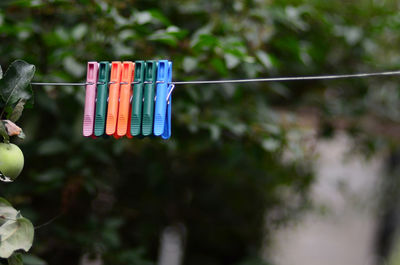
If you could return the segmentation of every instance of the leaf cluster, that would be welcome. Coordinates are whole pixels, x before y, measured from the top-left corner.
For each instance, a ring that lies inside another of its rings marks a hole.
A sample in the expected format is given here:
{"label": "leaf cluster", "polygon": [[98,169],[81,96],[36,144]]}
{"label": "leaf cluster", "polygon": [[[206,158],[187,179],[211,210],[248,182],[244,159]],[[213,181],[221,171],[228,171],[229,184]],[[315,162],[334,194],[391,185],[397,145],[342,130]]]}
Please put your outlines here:
{"label": "leaf cluster", "polygon": [[[35,66],[27,63],[21,60],[17,60],[12,63],[4,74],[4,77],[0,66],[0,112],[1,110],[0,119],[0,134],[7,143],[9,140],[9,136],[11,133],[7,128],[7,121],[16,122],[20,118],[25,107],[32,107],[33,103],[33,94],[30,83],[35,73]],[[17,134],[23,138],[24,134]]]}
{"label": "leaf cluster", "polygon": [[23,265],[22,259],[19,254],[13,254],[19,250],[29,251],[32,245],[34,236],[34,228],[31,222],[27,219],[22,216],[21,213],[14,208],[12,206],[9,202],[4,199],[0,197],[0,258],[8,259],[8,265]]}

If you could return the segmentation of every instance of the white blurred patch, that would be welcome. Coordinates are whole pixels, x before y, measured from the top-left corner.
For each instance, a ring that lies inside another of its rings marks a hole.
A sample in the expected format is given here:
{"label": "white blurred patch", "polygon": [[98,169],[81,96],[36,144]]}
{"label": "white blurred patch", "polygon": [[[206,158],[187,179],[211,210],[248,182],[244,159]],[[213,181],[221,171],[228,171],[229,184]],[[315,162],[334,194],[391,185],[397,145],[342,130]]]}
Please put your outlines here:
{"label": "white blurred patch", "polygon": [[178,265],[182,264],[184,247],[184,240],[185,230],[183,226],[169,226],[164,229],[162,233],[161,238],[159,256],[158,265]]}

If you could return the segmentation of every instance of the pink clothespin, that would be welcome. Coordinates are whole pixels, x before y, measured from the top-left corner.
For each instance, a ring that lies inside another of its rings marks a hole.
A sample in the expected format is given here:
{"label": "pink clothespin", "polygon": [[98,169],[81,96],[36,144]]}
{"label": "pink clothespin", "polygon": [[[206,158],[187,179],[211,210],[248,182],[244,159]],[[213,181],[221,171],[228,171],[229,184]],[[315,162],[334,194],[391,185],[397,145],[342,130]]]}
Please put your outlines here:
{"label": "pink clothespin", "polygon": [[96,88],[98,77],[98,62],[88,62],[87,67],[86,89],[85,102],[84,112],[83,129],[83,134],[85,137],[89,137],[93,135],[94,128],[95,108],[96,92]]}

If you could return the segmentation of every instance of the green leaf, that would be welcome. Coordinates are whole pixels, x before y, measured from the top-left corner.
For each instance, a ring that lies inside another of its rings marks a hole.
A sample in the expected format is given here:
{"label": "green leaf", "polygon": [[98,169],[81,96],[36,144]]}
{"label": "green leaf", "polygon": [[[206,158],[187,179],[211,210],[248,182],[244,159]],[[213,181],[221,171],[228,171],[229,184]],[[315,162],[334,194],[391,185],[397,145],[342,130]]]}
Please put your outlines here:
{"label": "green leaf", "polygon": [[14,208],[12,206],[9,202],[4,199],[0,197],[0,225],[1,225],[5,223],[10,220],[15,220],[20,217],[20,215],[18,211]]}
{"label": "green leaf", "polygon": [[4,121],[0,121],[0,135],[3,136],[4,142],[9,143],[9,136],[7,130],[5,126]]}
{"label": "green leaf", "polygon": [[0,67],[0,79],[4,78],[3,77],[3,73],[1,65]]}
{"label": "green leaf", "polygon": [[13,254],[8,260],[8,265],[23,265],[23,262],[21,254]]}
{"label": "green leaf", "polygon": [[13,122],[16,122],[21,116],[24,109],[24,106],[26,102],[26,101],[22,99],[20,100],[19,100],[17,104],[13,109],[11,113],[7,116],[7,119]]}
{"label": "green leaf", "polygon": [[193,40],[191,44],[194,49],[198,49],[200,50],[205,48],[209,48],[217,46],[219,42],[218,38],[210,34],[202,34]]}
{"label": "green leaf", "polygon": [[181,34],[186,34],[183,32],[181,32],[179,28],[174,26],[170,26],[165,30],[158,30],[153,33],[147,37],[149,40],[158,41],[172,46],[176,46],[178,42],[178,40]]}
{"label": "green leaf", "polygon": [[85,24],[78,24],[78,25],[74,27],[71,33],[71,34],[75,41],[80,40],[85,36],[88,30],[88,26]]}
{"label": "green leaf", "polygon": [[235,56],[231,54],[225,54],[224,57],[226,64],[226,66],[230,69],[235,68],[240,62],[240,60]]}
{"label": "green leaf", "polygon": [[34,255],[28,254],[22,254],[22,259],[25,265],[47,265],[47,262]]}
{"label": "green leaf", "polygon": [[261,50],[260,50],[256,52],[257,57],[263,65],[265,68],[270,69],[273,67],[272,61],[269,55],[265,52]]}
{"label": "green leaf", "polygon": [[22,249],[28,252],[32,245],[34,236],[34,228],[32,224],[28,219],[24,218],[19,218],[14,221],[10,220],[3,224],[0,228],[0,258],[8,258],[12,255],[14,251]]}
{"label": "green leaf", "polygon": [[3,100],[6,102],[5,106],[11,106],[17,103],[18,101],[23,100],[30,106],[34,103],[32,99],[33,93],[30,84],[35,72],[35,66],[27,63],[21,60],[17,60],[12,63],[9,67],[5,73],[4,78],[0,80],[0,94]]}
{"label": "green leaf", "polygon": [[219,74],[223,76],[227,76],[229,72],[228,71],[225,65],[225,62],[218,58],[213,58],[211,61],[211,63],[215,70],[218,71]]}
{"label": "green leaf", "polygon": [[165,25],[170,25],[171,23],[165,15],[163,15],[163,13],[157,10],[150,10],[148,11],[152,18],[152,20],[158,20]]}
{"label": "green leaf", "polygon": [[11,203],[10,203],[5,199],[1,197],[0,198],[0,207],[1,205],[12,206]]}

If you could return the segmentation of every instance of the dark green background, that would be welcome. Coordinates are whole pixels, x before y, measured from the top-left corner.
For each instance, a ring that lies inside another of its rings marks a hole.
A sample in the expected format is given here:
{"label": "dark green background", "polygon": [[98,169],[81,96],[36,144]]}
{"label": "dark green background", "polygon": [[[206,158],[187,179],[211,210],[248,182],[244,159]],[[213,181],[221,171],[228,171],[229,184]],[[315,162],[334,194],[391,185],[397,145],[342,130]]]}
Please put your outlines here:
{"label": "dark green background", "polygon": [[[81,133],[84,95],[83,87],[35,87],[35,105],[33,109],[26,109],[20,123],[28,138],[19,143],[26,157],[24,172],[14,184],[0,184],[0,195],[8,199],[37,226],[60,214],[54,222],[37,230],[32,253],[52,264],[76,264],[84,253],[100,254],[105,264],[156,264],[161,230],[168,226],[184,226],[186,231],[184,264],[197,265],[232,264],[261,265],[262,243],[268,242],[268,234],[278,226],[296,218],[308,205],[308,191],[313,179],[313,157],[308,147],[301,117],[317,117],[316,129],[318,137],[331,136],[339,123],[354,138],[354,149],[372,156],[376,150],[395,150],[399,144],[398,137],[389,130],[399,125],[400,118],[400,96],[397,77],[332,81],[178,86],[173,95],[172,139],[117,140],[84,138]],[[87,61],[168,59],[174,61],[173,80],[193,80],[349,73],[399,69],[400,19],[396,1],[240,0],[213,1],[209,0],[161,1],[56,1],[2,1],[0,5],[0,63],[4,70],[14,59],[22,59],[37,66],[35,81],[62,82],[84,82]]]}

